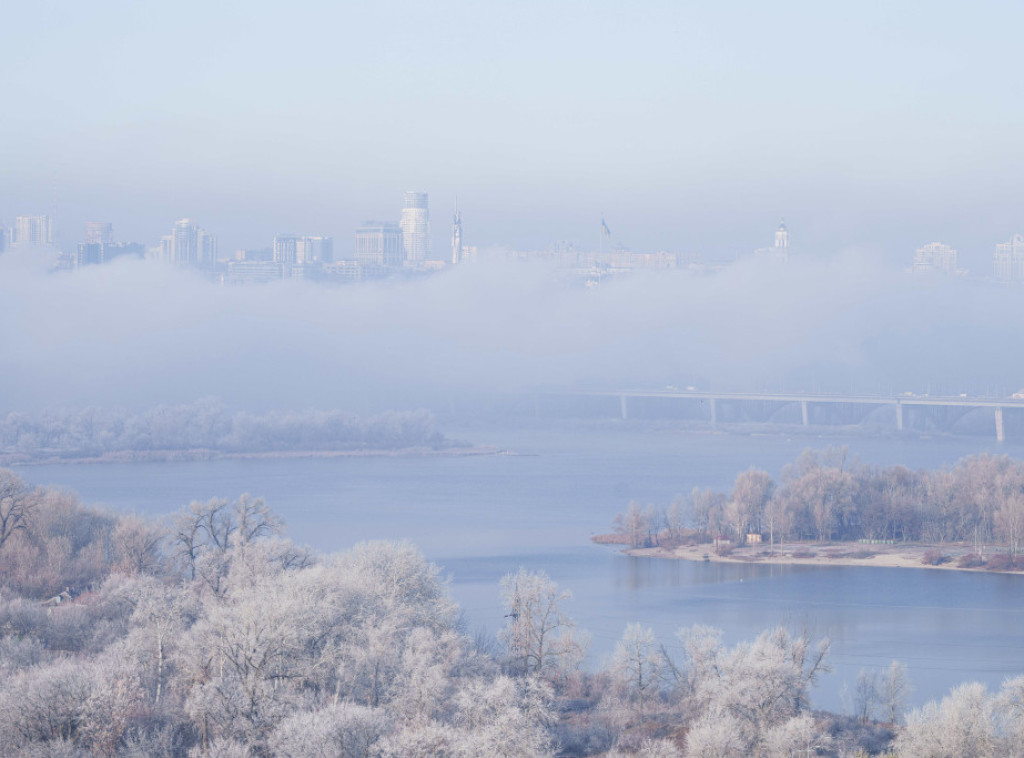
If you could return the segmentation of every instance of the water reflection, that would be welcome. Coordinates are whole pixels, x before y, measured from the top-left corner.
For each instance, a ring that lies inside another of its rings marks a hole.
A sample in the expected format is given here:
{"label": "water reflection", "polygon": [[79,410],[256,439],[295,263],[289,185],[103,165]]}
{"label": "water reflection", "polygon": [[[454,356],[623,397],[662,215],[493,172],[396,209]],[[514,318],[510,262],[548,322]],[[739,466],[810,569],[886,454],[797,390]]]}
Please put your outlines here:
{"label": "water reflection", "polygon": [[[883,667],[895,658],[907,663],[917,703],[943,695],[950,687],[975,677],[996,688],[1004,676],[1024,671],[1024,577],[921,570],[676,561],[624,557],[616,549],[587,544],[587,535],[605,530],[625,504],[623,492],[640,501],[663,504],[694,487],[729,487],[737,472],[753,465],[776,473],[807,445],[848,444],[866,463],[937,467],[985,449],[969,438],[928,442],[857,438],[783,440],[724,435],[689,435],[675,430],[631,426],[597,432],[552,428],[474,431],[457,436],[539,455],[442,459],[371,458],[367,459],[232,461],[126,465],[26,467],[20,472],[34,482],[64,485],[79,491],[86,501],[120,510],[161,515],[175,511],[194,498],[233,497],[246,490],[263,496],[284,517],[295,540],[331,552],[365,539],[411,539],[453,576],[452,593],[465,611],[468,628],[496,631],[504,622],[497,591],[501,577],[522,567],[545,571],[575,595],[565,608],[593,637],[591,661],[596,664],[611,651],[627,623],[637,621],[651,627],[670,650],[678,650],[677,629],[697,623],[719,626],[728,645],[739,642],[774,624],[807,625],[814,634],[831,636],[834,674],[823,679],[813,698],[822,706],[839,709],[839,689],[845,681],[851,690],[861,667]],[[1005,451],[1024,456],[1024,447]]]}

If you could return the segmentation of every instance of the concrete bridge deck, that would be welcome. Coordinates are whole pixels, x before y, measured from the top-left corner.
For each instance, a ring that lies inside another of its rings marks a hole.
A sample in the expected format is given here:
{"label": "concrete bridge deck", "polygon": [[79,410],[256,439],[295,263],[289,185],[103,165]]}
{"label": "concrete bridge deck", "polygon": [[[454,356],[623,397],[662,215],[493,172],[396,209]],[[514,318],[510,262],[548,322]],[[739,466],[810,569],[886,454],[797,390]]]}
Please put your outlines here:
{"label": "concrete bridge deck", "polygon": [[731,402],[765,402],[779,405],[800,404],[802,425],[810,426],[812,407],[819,405],[860,405],[872,407],[892,406],[895,410],[896,428],[902,431],[904,427],[904,408],[909,407],[942,408],[947,407],[966,409],[993,409],[996,439],[1000,442],[1005,440],[1003,409],[1024,409],[1024,398],[1003,398],[956,396],[905,395],[891,396],[797,393],[751,393],[638,389],[634,390],[622,390],[551,393],[546,394],[619,398],[621,418],[629,418],[629,399],[651,398],[702,401],[708,403],[712,425],[718,425],[720,404]]}

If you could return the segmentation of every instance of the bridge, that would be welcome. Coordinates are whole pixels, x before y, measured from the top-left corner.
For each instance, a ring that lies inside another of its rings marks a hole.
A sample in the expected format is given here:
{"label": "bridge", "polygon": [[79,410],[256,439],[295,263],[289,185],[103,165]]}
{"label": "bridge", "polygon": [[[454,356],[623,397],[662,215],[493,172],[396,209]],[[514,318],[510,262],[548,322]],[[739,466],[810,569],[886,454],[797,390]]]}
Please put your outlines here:
{"label": "bridge", "polygon": [[1024,398],[1007,398],[912,395],[887,396],[797,393],[756,393],[666,390],[628,390],[545,393],[553,395],[618,399],[620,418],[631,418],[631,404],[642,400],[677,401],[700,405],[698,416],[717,426],[723,422],[723,409],[741,407],[752,408],[761,421],[782,423],[776,416],[795,417],[795,409],[799,409],[799,423],[806,427],[816,423],[826,423],[823,417],[854,419],[853,424],[859,424],[882,408],[891,409],[896,430],[903,431],[909,414],[913,411],[927,412],[934,416],[941,411],[941,422],[950,427],[969,413],[981,410],[991,410],[996,440],[1005,441],[1004,411],[1024,411]]}

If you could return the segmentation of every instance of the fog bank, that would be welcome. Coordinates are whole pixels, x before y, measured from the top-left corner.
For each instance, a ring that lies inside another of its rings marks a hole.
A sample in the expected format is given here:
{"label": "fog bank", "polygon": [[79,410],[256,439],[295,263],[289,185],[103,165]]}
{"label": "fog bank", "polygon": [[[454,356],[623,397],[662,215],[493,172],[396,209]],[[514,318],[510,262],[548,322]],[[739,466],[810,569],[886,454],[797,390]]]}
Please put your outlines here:
{"label": "fog bank", "polygon": [[1013,340],[1024,310],[1018,289],[962,279],[922,280],[889,268],[860,251],[846,251],[822,260],[797,260],[784,267],[751,258],[713,274],[641,272],[585,290],[544,265],[496,259],[460,267],[426,279],[331,287],[297,281],[246,287],[222,287],[188,272],[132,260],[55,274],[12,252],[0,257],[0,411],[121,404],[138,407],[218,395],[233,407],[290,409],[314,407],[361,411],[429,406],[466,393],[519,392],[541,388],[602,388],[685,386],[720,389],[1006,394],[1024,385],[1024,361]]}

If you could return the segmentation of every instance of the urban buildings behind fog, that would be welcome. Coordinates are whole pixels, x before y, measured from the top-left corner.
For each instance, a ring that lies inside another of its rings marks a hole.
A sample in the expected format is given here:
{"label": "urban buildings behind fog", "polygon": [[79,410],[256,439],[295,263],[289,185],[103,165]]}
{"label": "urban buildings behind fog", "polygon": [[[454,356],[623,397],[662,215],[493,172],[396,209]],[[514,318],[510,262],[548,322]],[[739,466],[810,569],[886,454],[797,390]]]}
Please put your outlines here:
{"label": "urban buildings behind fog", "polygon": [[84,242],[79,244],[73,262],[75,267],[108,263],[121,256],[131,256],[142,259],[145,255],[145,245],[138,243],[124,242],[120,243],[108,242]]}
{"label": "urban buildings behind fog", "polygon": [[404,204],[399,225],[403,234],[403,243],[406,260],[412,262],[420,262],[431,258],[430,229],[428,203],[428,193],[410,191],[404,194]]}
{"label": "urban buildings behind fog", "polygon": [[916,249],[913,263],[913,270],[914,274],[938,273],[953,275],[958,274],[957,257],[957,249],[936,241]]}
{"label": "urban buildings behind fog", "polygon": [[780,222],[775,233],[772,247],[760,248],[754,251],[755,256],[766,258],[773,263],[779,263],[783,264],[789,262],[789,254],[790,246],[788,229],[783,218]]}
{"label": "urban buildings behind fog", "polygon": [[320,235],[306,236],[299,238],[296,247],[296,260],[298,264],[323,263],[330,263],[334,261],[333,238],[328,236]]}
{"label": "urban buildings behind fog", "polygon": [[355,232],[355,257],[357,262],[363,265],[381,267],[393,267],[402,266],[406,258],[407,247],[404,243],[404,233],[401,226],[391,223],[368,221]]}
{"label": "urban buildings behind fog", "polygon": [[105,244],[113,242],[113,237],[112,224],[108,222],[89,221],[85,223],[85,230],[83,244]]}
{"label": "urban buildings behind fog", "polygon": [[172,233],[161,239],[160,256],[163,261],[180,267],[203,268],[212,269],[217,261],[217,238],[195,224],[192,220],[185,218],[175,222]]}
{"label": "urban buildings behind fog", "polygon": [[11,231],[11,247],[32,245],[37,246],[48,246],[54,244],[54,233],[52,219],[46,215],[38,216],[17,216]]}
{"label": "urban buildings behind fog", "polygon": [[278,235],[274,239],[272,250],[272,260],[276,263],[288,265],[302,265],[316,263],[329,263],[333,261],[333,238],[325,236]]}
{"label": "urban buildings behind fog", "polygon": [[457,201],[456,202],[453,219],[452,236],[452,264],[459,264],[463,259],[462,223]]}
{"label": "urban buildings behind fog", "polygon": [[1000,281],[1024,281],[1024,235],[1016,234],[1009,242],[997,244],[995,250],[993,261],[995,278]]}

